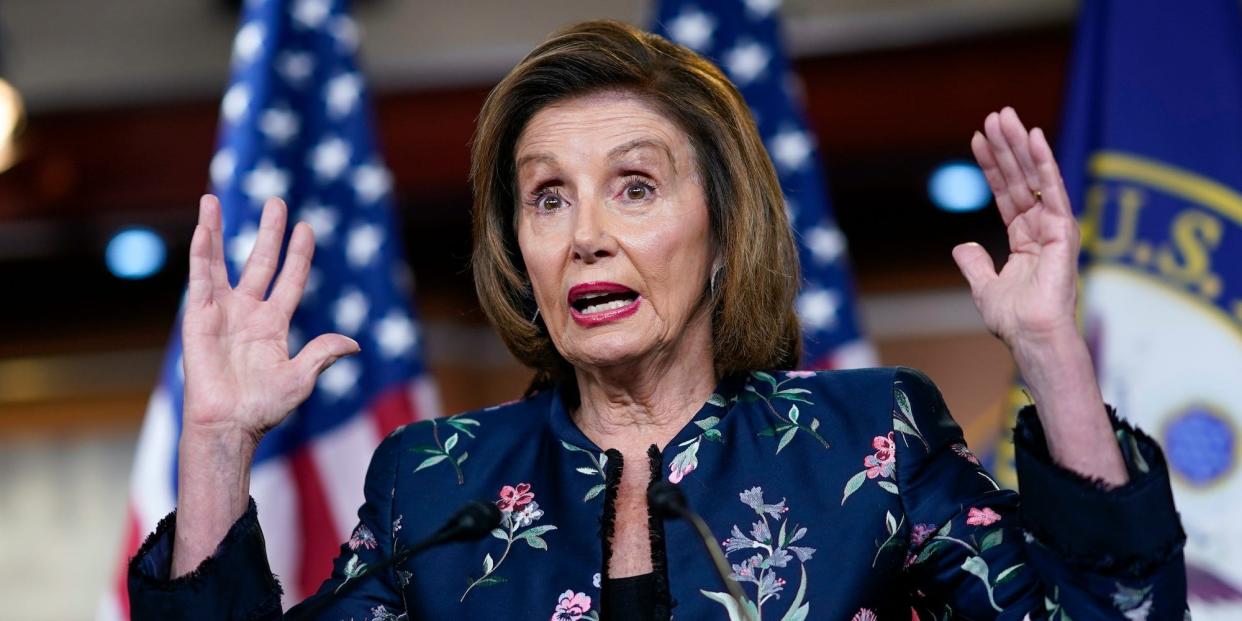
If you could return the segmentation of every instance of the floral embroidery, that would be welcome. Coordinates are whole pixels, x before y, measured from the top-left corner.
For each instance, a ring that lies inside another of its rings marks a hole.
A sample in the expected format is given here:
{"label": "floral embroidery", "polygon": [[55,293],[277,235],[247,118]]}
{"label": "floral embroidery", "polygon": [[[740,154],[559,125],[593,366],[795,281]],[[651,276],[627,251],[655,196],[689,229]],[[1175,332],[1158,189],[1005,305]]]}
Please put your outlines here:
{"label": "floral embroidery", "polygon": [[973,464],[977,466],[981,465],[979,460],[965,444],[961,443],[953,443],[950,447],[953,452]]}
{"label": "floral embroidery", "polygon": [[360,547],[367,549],[375,549],[377,545],[377,541],[371,530],[361,523],[353,533],[348,543],[351,550],[356,550]]}
{"label": "floral embroidery", "polygon": [[478,578],[468,577],[470,584],[463,593],[459,601],[464,601],[466,597],[475,587],[496,585],[507,581],[507,579],[495,573],[508,557],[515,542],[522,541],[532,548],[539,550],[547,550],[548,546],[542,535],[558,528],[554,525],[530,526],[545,515],[539,507],[529,483],[519,483],[515,485],[504,485],[499,492],[496,504],[501,510],[501,526],[492,531],[492,536],[505,542],[505,548],[498,560],[494,560],[490,552],[485,555],[482,565],[482,575]]}
{"label": "floral embroidery", "polygon": [[400,619],[404,618],[404,615],[400,616],[394,614],[388,611],[386,607],[382,605],[378,605],[369,611],[371,615],[368,621],[397,621]]}
{"label": "floral embroidery", "polygon": [[990,508],[986,507],[982,509],[971,507],[968,512],[966,523],[973,526],[989,526],[994,523],[1001,520],[1001,516]]}
{"label": "floral embroidery", "polygon": [[604,470],[607,460],[607,455],[599,452],[598,457],[593,452],[573,445],[563,440],[560,442],[567,451],[583,453],[589,457],[591,466],[583,466],[576,468],[577,472],[593,477],[598,476],[601,482],[594,485],[588,490],[583,499],[584,502],[592,500],[601,494],[605,488],[605,475]]}
{"label": "floral embroidery", "polygon": [[[889,432],[887,436],[874,436],[872,443],[874,454],[865,456],[863,460],[864,469],[852,476],[847,482],[843,492],[841,505],[869,479],[892,479],[895,472],[895,451],[896,445],[893,439],[893,432]],[[895,483],[891,481],[882,480],[877,483],[881,488],[893,494],[898,494],[898,489]]]}
{"label": "floral embroidery", "polygon": [[878,477],[889,478],[893,476],[895,465],[895,450],[896,446],[893,440],[893,432],[889,432],[887,436],[875,436],[872,445],[876,450],[875,455],[864,457],[864,465],[867,469],[867,478],[872,479]]}
{"label": "floral embroidery", "polygon": [[853,616],[852,621],[877,621],[878,619],[877,615],[869,608],[862,608]]}
{"label": "floral embroidery", "polygon": [[[998,612],[1003,611],[996,603],[994,597],[994,589],[1015,577],[1025,564],[1018,563],[1007,568],[992,577],[988,563],[982,556],[984,552],[1002,543],[1004,534],[1002,529],[996,528],[984,533],[981,540],[976,540],[974,533],[966,539],[951,536],[952,520],[942,526],[928,539],[911,564],[923,563],[940,547],[956,545],[964,548],[971,554],[961,564],[960,569],[978,578],[983,584],[990,604]],[[991,512],[993,518],[990,523],[1000,520],[1000,515]],[[980,516],[984,515],[984,511],[980,511]]]}
{"label": "floral embroidery", "polygon": [[[811,405],[815,404],[804,396],[810,394],[810,390],[803,388],[789,388],[784,386],[790,381],[814,376],[814,372],[785,372],[785,379],[779,381],[771,374],[755,370],[745,385],[743,393],[736,398],[740,400],[759,400],[763,402],[767,412],[775,421],[757,435],[769,437],[780,437],[776,449],[777,454],[787,446],[800,431],[805,432],[815,438],[825,448],[830,448],[827,441],[818,431],[821,422],[814,416],[808,424],[799,421],[801,413],[796,403],[791,403],[786,414],[781,414],[773,404],[773,400],[783,400]],[[757,386],[768,386],[766,393]]]}
{"label": "floral embroidery", "polygon": [[896,537],[901,531],[905,516],[903,515],[900,521],[895,518],[890,511],[886,511],[885,520],[885,526],[888,533],[888,537],[883,543],[879,544],[875,557],[873,559],[872,567],[874,569],[881,553],[888,548],[900,548],[905,544]]}
{"label": "floral embroidery", "polygon": [[529,483],[521,483],[516,486],[503,486],[499,494],[500,498],[496,503],[502,512],[511,512],[533,501],[535,495],[529,491],[531,487]]}
{"label": "floral embroidery", "polygon": [[[909,446],[908,437],[913,437],[922,443],[926,449],[929,445],[914,420],[908,396],[900,389],[895,387],[893,391],[896,408],[892,411],[893,423],[893,431],[884,436],[875,436],[872,441],[873,455],[864,456],[863,461],[864,469],[851,477],[845,484],[841,504],[844,505],[846,500],[861,487],[867,479],[888,479],[893,478],[896,466],[896,448],[895,433],[900,433],[903,443]],[[882,480],[877,483],[880,488],[892,494],[900,494],[897,486],[893,481]]]}
{"label": "floral embroidery", "polygon": [[568,589],[560,595],[555,611],[551,617],[550,621],[578,621],[582,619],[598,620],[598,616],[591,608],[592,599],[585,594]]}
{"label": "floral embroidery", "polygon": [[[807,583],[805,565],[815,552],[814,548],[791,545],[806,536],[807,529],[791,523],[785,516],[789,510],[784,499],[774,505],[764,501],[762,487],[754,487],[739,493],[739,499],[756,513],[759,519],[752,524],[749,534],[744,534],[737,525],[732,526],[731,536],[722,542],[726,555],[741,551],[748,556],[738,563],[732,564],[732,578],[742,584],[750,583],[756,586],[755,600],[746,599],[745,604],[753,618],[759,618],[763,607],[769,600],[778,598],[788,582],[777,575],[777,569],[786,569],[796,557],[801,571],[801,581],[794,598],[782,618],[806,618],[809,613],[809,602],[804,602]],[[736,603],[727,593],[701,590],[703,595],[725,606],[731,621],[737,621],[744,618]],[[778,531],[774,538],[769,517],[780,522]]]}
{"label": "floral embroidery", "polygon": [[[459,434],[464,434],[473,440],[475,436],[469,428],[481,426],[477,420],[460,415],[455,415],[441,420],[431,419],[432,435],[435,446],[423,445],[412,447],[408,450],[428,456],[415,468],[414,473],[446,461],[452,465],[455,471],[458,485],[464,484],[464,476],[460,466],[470,456],[464,451],[456,458],[452,454],[459,442]],[[441,421],[456,431],[441,443],[438,424]]]}
{"label": "floral embroidery", "polygon": [[[716,428],[721,419],[715,415],[694,421],[694,424],[704,431],[689,440],[681,442],[678,446],[683,448],[673,459],[670,463],[669,481],[675,484],[679,483],[687,475],[695,470],[698,465],[697,453],[704,439],[711,441],[723,443],[723,437],[720,430]],[[707,404],[722,408],[728,407],[729,402],[721,395],[714,393],[709,397]]]}
{"label": "floral embroidery", "polygon": [[922,523],[914,525],[912,530],[908,549],[913,552],[908,553],[904,563],[903,568],[908,568],[914,564],[916,560],[916,556],[913,551],[919,549],[937,529],[934,524]]}
{"label": "floral embroidery", "polygon": [[334,591],[340,591],[349,581],[359,577],[366,571],[367,564],[362,562],[358,554],[353,554],[343,569],[344,578]]}
{"label": "floral embroidery", "polygon": [[1131,621],[1146,621],[1150,615],[1153,602],[1151,594],[1152,588],[1150,584],[1142,588],[1131,588],[1117,581],[1116,588],[1111,597],[1114,607]]}

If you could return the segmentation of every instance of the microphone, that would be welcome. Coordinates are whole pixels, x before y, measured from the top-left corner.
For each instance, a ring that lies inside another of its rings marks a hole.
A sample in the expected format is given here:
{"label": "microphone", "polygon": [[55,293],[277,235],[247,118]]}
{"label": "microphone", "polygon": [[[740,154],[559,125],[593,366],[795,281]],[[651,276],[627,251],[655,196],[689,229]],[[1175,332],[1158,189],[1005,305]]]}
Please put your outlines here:
{"label": "microphone", "polygon": [[366,579],[393,566],[398,566],[427,549],[450,542],[471,541],[484,537],[500,525],[502,518],[500,510],[491,502],[475,500],[467,503],[461,507],[433,534],[407,548],[403,548],[394,555],[367,567],[364,571],[354,578],[343,583],[322,599],[308,606],[305,610],[292,617],[298,621],[306,621],[349,593]]}
{"label": "microphone", "polygon": [[649,506],[658,516],[668,519],[682,518],[689,522],[694,528],[712,561],[715,569],[730,595],[735,600],[738,611],[742,618],[751,621],[756,621],[747,605],[744,593],[736,581],[731,578],[730,568],[723,553],[706,523],[699,514],[690,509],[682,490],[676,485],[662,479],[649,486],[647,498]]}

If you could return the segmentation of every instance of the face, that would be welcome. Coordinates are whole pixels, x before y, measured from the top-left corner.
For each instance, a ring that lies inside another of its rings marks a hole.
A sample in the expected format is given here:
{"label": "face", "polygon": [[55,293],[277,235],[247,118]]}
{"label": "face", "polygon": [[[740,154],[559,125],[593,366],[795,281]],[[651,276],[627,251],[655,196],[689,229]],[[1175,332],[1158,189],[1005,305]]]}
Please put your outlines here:
{"label": "face", "polygon": [[643,361],[653,356],[710,347],[710,319],[704,294],[714,257],[705,194],[697,173],[690,140],[675,124],[638,99],[622,93],[602,93],[549,105],[532,116],[515,147],[519,196],[517,223],[518,241],[543,322],[559,352],[576,368],[604,368]]}

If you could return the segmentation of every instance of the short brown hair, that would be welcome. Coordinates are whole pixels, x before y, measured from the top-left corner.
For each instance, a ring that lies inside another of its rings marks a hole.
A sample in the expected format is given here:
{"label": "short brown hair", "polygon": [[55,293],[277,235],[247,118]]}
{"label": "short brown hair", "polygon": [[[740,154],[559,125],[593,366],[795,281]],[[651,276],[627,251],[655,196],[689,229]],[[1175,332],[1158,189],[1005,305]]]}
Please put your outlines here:
{"label": "short brown hair", "polygon": [[518,246],[515,229],[516,189],[515,146],[526,124],[540,109],[554,102],[608,90],[624,91],[642,99],[680,128],[689,137],[708,204],[710,228],[724,263],[711,303],[715,371],[720,375],[767,368],[788,369],[797,365],[801,351],[800,329],[793,305],[799,281],[798,258],[779,182],[743,97],[716,66],[689,49],[617,21],[589,21],[561,29],[527,55],[490,93],[481,110],[472,146],[473,226],[473,269],[479,302],[509,349],[520,361],[536,370],[536,385],[568,377],[573,371],[556,350],[546,330],[532,319],[536,306]]}

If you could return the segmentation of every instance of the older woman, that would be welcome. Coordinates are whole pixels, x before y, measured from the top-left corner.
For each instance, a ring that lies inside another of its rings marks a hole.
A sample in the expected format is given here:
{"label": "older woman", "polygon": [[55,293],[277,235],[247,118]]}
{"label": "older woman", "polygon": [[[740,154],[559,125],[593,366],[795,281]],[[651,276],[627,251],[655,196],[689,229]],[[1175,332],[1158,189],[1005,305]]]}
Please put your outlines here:
{"label": "older woman", "polygon": [[[1027,406],[1014,433],[1023,497],[998,487],[967,448],[936,389],[923,374],[904,368],[815,373],[796,371],[800,335],[792,304],[798,280],[794,245],[775,174],[741,97],[717,69],[689,50],[615,22],[591,22],[560,32],[533,51],[493,90],[480,115],[473,156],[476,285],[481,303],[514,355],[536,371],[536,392],[519,402],[406,427],[386,438],[373,457],[357,526],[311,608],[322,619],[581,618],[980,619],[1182,618],[1185,600],[1180,531],[1160,451],[1146,436],[1117,421],[1101,402],[1087,350],[1074,322],[1078,234],[1051,151],[1040,129],[1027,132],[1011,109],[989,116],[971,146],[989,178],[1011,241],[1011,255],[999,275],[978,244],[953,250],[988,327],[1010,347],[1040,410]],[[247,500],[249,462],[259,438],[309,395],[318,372],[359,347],[344,335],[321,335],[291,360],[285,348],[288,319],[301,295],[314,244],[307,225],[295,225],[284,267],[266,301],[286,221],[283,203],[267,203],[257,244],[236,289],[230,289],[222,262],[219,205],[206,196],[191,247],[191,277],[184,321],[186,388],[178,509],[147,542],[130,567],[134,618],[273,618],[280,615],[278,583],[268,570],[255,507]],[[647,505],[648,486],[666,479],[676,484],[716,533],[746,600],[731,599],[688,524],[664,520]],[[414,562],[385,566],[394,556],[434,530],[462,503],[479,497],[495,502],[503,517],[490,537],[428,549]]]}

